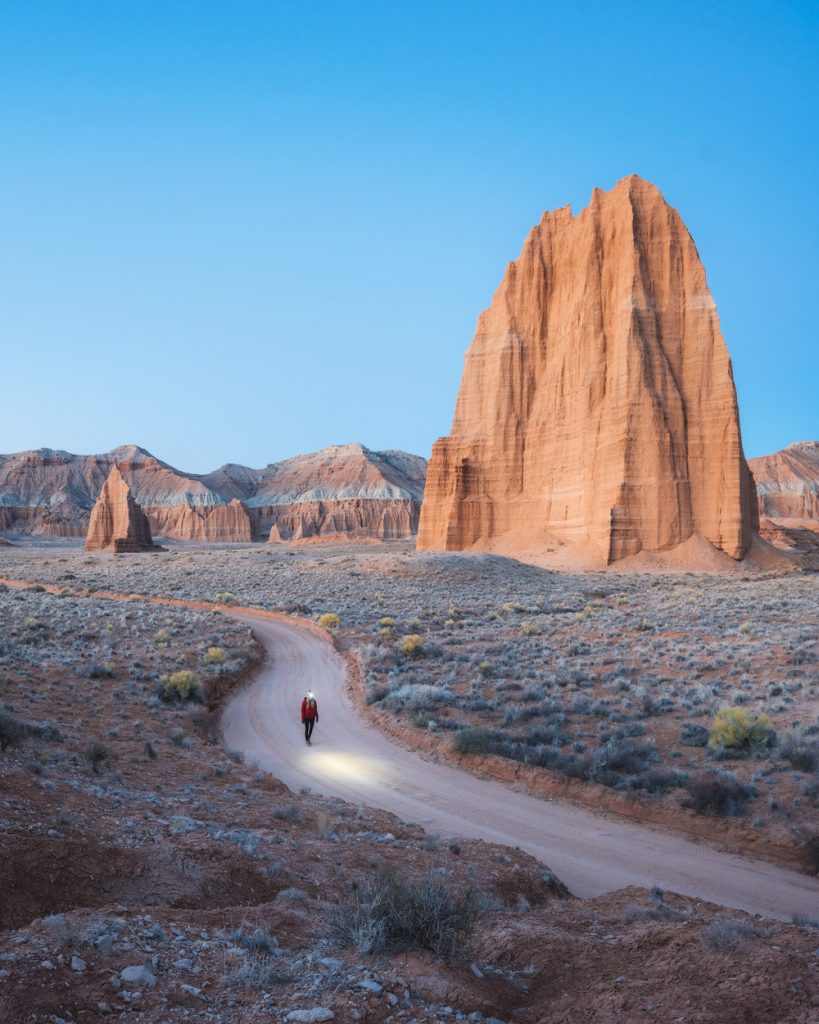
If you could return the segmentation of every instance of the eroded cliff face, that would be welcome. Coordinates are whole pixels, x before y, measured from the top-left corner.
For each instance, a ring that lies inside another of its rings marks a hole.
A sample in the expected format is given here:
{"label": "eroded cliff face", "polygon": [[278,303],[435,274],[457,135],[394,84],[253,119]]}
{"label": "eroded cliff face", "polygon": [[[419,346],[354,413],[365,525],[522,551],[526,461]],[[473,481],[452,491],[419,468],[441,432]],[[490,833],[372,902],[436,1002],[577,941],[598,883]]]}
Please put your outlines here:
{"label": "eroded cliff face", "polygon": [[119,468],[115,464],[106,480],[91,513],[85,548],[89,551],[110,550],[117,553],[151,551],[158,550],[153,542],[147,517],[135,500]]}
{"label": "eroded cliff face", "polygon": [[336,538],[392,540],[413,537],[417,532],[421,503],[414,499],[346,499],[339,501],[313,501],[258,509],[260,514],[272,523],[267,537],[272,544],[286,540],[297,541]]}
{"label": "eroded cliff face", "polygon": [[184,474],[132,444],[102,455],[80,456],[50,449],[0,457],[0,529],[50,536],[81,537],[87,534],[92,508],[113,465],[117,465],[132,494],[145,513],[155,536],[209,542],[246,542],[270,539],[272,526],[280,524],[282,540],[304,540],[315,537],[340,539],[396,539],[414,536],[417,529],[426,465],[423,458],[396,451],[374,452],[359,444],[331,447],[256,469],[231,464],[207,475]]}
{"label": "eroded cliff face", "polygon": [[547,213],[526,239],[520,258],[510,265],[489,309],[482,313],[465,364],[450,435],[436,441],[428,470],[418,538],[419,549],[455,550],[476,549],[531,555],[554,540],[579,547],[593,545],[606,565],[639,552],[666,552],[697,534],[736,560],[747,553],[755,523],[756,498],[743,451],[731,364],[696,247],[679,215],[652,184],[632,175],[607,193],[595,189],[589,206],[575,218],[568,207]]}
{"label": "eroded cliff face", "polygon": [[749,464],[755,479],[758,493],[760,514],[774,519],[803,520],[819,520],[819,441],[796,442],[777,453],[750,460]]}

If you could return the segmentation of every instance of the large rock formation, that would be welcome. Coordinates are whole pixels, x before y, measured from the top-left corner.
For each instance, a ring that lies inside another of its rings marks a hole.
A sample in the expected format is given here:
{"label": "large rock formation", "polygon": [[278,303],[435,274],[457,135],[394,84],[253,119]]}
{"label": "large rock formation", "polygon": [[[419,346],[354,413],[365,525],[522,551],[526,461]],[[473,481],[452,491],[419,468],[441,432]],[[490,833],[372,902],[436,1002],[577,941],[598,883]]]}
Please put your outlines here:
{"label": "large rock formation", "polygon": [[819,441],[796,442],[775,454],[752,459],[749,463],[755,479],[758,494],[760,515],[775,519],[802,520],[819,520]]}
{"label": "large rock formation", "polygon": [[112,550],[117,553],[151,551],[159,550],[153,543],[148,519],[132,496],[130,489],[119,468],[116,464],[111,471],[92,510],[85,547],[87,551]]}
{"label": "large rock formation", "polygon": [[373,452],[359,444],[336,446],[255,469],[231,464],[207,475],[185,474],[132,444],[102,455],[84,457],[47,449],[0,457],[0,529],[52,536],[84,536],[88,529],[91,509],[112,467],[116,464],[149,521],[153,534],[177,539],[213,542],[245,542],[268,539],[275,522],[281,525],[281,538],[396,538],[413,536],[417,529],[426,465],[424,459],[401,452]]}
{"label": "large rock formation", "polygon": [[681,218],[652,184],[632,175],[607,193],[595,189],[588,207],[575,218],[569,207],[546,213],[527,238],[519,259],[511,263],[489,309],[482,313],[466,360],[450,436],[436,441],[429,466],[418,539],[420,549],[459,550],[472,548],[535,557],[554,541],[594,550],[605,565],[639,552],[665,552],[697,535],[737,560],[747,552],[754,527],[756,504],[752,480],[743,453],[731,365],[698,252]]}

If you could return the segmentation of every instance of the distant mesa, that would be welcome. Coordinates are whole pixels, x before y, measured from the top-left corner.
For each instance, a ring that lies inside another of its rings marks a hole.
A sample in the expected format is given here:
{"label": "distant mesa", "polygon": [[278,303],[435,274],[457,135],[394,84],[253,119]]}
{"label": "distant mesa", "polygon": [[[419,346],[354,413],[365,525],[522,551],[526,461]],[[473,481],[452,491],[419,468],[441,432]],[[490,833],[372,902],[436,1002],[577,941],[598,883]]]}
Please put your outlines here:
{"label": "distant mesa", "polygon": [[753,480],[744,457],[732,368],[702,264],[686,225],[656,187],[635,175],[622,180],[609,192],[594,190],[589,206],[575,217],[568,207],[545,213],[526,239],[520,257],[510,264],[489,308],[481,314],[465,363],[450,434],[435,443],[428,471],[418,539],[419,550],[492,550],[537,562],[561,547],[600,567],[638,556],[663,556],[679,548],[677,562],[723,553],[738,561],[748,552],[758,521]]}
{"label": "distant mesa", "polygon": [[153,535],[182,540],[229,543],[276,540],[307,543],[329,539],[361,539],[378,540],[413,537],[417,529],[426,468],[425,459],[399,451],[374,452],[360,444],[333,446],[256,469],[230,463],[209,474],[187,474],[158,459],[137,445],[125,445],[101,455],[83,456],[49,448],[0,457],[0,530],[54,537],[83,537],[88,532],[92,509],[114,464],[118,467],[133,496],[146,515]]}
{"label": "distant mesa", "polygon": [[85,548],[89,551],[111,550],[117,553],[131,553],[161,550],[153,542],[148,519],[134,498],[116,463],[109,473],[91,513]]}

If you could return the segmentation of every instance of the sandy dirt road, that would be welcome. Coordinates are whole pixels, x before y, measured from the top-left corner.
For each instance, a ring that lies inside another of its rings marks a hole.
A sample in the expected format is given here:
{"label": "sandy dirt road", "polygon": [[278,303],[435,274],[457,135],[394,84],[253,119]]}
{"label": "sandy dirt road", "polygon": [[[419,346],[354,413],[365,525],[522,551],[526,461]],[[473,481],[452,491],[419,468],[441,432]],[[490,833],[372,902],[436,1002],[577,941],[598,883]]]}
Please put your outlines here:
{"label": "sandy dirt road", "polygon": [[[592,896],[628,885],[657,885],[675,892],[787,921],[794,912],[819,917],[819,881],[765,862],[729,855],[667,832],[612,819],[568,804],[540,799],[474,776],[450,766],[429,761],[388,739],[359,715],[345,688],[345,663],[325,639],[294,621],[275,621],[246,614],[228,612],[251,626],[268,651],[268,659],[253,681],[229,702],[221,723],[227,748],[243,752],[247,761],[275,775],[297,792],[302,788],[355,803],[383,808],[444,838],[469,837],[519,847],[542,861],[578,896]],[[315,691],[321,713],[310,747],[306,746],[299,718],[299,703],[308,687]]]}

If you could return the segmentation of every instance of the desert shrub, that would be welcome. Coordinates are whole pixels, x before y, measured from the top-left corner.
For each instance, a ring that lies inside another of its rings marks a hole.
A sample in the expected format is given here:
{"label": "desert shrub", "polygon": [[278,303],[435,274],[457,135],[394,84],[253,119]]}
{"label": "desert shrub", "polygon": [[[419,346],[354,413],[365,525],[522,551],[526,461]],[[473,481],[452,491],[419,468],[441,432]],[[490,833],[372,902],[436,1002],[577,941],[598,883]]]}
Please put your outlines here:
{"label": "desert shrub", "polygon": [[430,708],[445,704],[450,704],[454,702],[455,696],[452,691],[441,686],[419,683],[407,683],[382,698],[385,707],[393,709],[404,707],[410,710]]}
{"label": "desert shrub", "polygon": [[638,777],[660,759],[653,741],[645,741],[637,743],[614,739],[592,752],[587,759],[586,778],[614,788],[630,788],[621,777],[625,776]]}
{"label": "desert shrub", "polygon": [[773,933],[774,929],[766,929],[757,927],[741,919],[726,920],[718,917],[710,923],[702,936],[702,942],[710,949],[720,952],[731,952],[736,950],[751,938],[767,938]]}
{"label": "desert shrub", "polygon": [[667,769],[653,768],[644,773],[640,780],[640,788],[651,794],[661,794],[675,788],[682,788],[686,786],[689,780],[687,773],[674,769]]}
{"label": "desert shrub", "polygon": [[704,726],[694,723],[685,723],[682,730],[678,741],[684,746],[697,747],[705,747],[709,741],[709,731]]}
{"label": "desert shrub", "polygon": [[790,732],[779,743],[779,753],[784,759],[790,762],[795,770],[807,773],[813,772],[819,764],[819,746],[807,740],[804,736],[797,732]]}
{"label": "desert shrub", "polygon": [[819,834],[813,834],[806,837],[802,842],[800,849],[801,860],[804,870],[811,875],[819,875]]}
{"label": "desert shrub", "polygon": [[109,679],[114,677],[115,673],[115,666],[113,662],[107,661],[103,663],[93,663],[89,671],[90,678],[95,679]]}
{"label": "desert shrub", "polygon": [[32,738],[55,742],[62,742],[62,735],[57,727],[48,723],[30,723],[22,721],[4,712],[0,712],[0,751],[19,745],[26,738]]}
{"label": "desert shrub", "polygon": [[744,783],[731,773],[713,769],[700,772],[688,778],[685,788],[688,792],[688,798],[683,805],[691,808],[699,813],[716,817],[740,816],[745,813],[749,802],[756,796],[756,789],[751,785]]}
{"label": "desert shrub", "polygon": [[417,634],[412,634],[401,638],[400,646],[403,653],[412,656],[417,656],[423,653],[423,638]]}
{"label": "desert shrub", "polygon": [[454,960],[465,953],[480,910],[480,901],[474,890],[468,890],[462,895],[453,894],[447,881],[439,875],[428,874],[417,883],[405,882],[389,869],[381,869],[376,874],[341,899],[331,913],[331,929],[342,946],[352,946],[360,953],[370,954],[419,948],[429,950],[444,960]]}
{"label": "desert shrub", "polygon": [[802,795],[812,807],[819,807],[819,781],[815,780],[807,783],[802,790]]}
{"label": "desert shrub", "polygon": [[797,912],[792,915],[792,923],[798,927],[815,929],[819,930],[819,918],[813,918]]}
{"label": "desert shrub", "polygon": [[195,673],[188,669],[175,672],[169,675],[160,675],[160,695],[163,700],[170,703],[182,703],[193,700],[201,700],[202,693],[201,684]]}
{"label": "desert shrub", "polygon": [[3,712],[0,715],[0,750],[4,751],[20,744],[25,736],[26,732],[25,724],[7,713]]}
{"label": "desert shrub", "polygon": [[224,591],[216,594],[214,600],[217,604],[232,605],[239,604],[237,596],[233,593],[228,591]]}
{"label": "desert shrub", "polygon": [[748,752],[755,747],[766,746],[773,742],[774,732],[770,719],[764,714],[756,715],[748,709],[737,707],[722,707],[716,711],[708,742],[709,748],[714,751]]}
{"label": "desert shrub", "polygon": [[665,903],[665,893],[659,886],[654,886],[651,891],[651,898],[652,902],[650,907],[639,907],[631,904],[624,913],[624,923],[630,923],[640,920],[689,920],[691,916],[690,911],[679,911]]}
{"label": "desert shrub", "polygon": [[101,769],[109,765],[110,757],[110,753],[103,743],[96,739],[88,740],[84,753],[85,758],[88,762],[95,774],[100,772]]}
{"label": "desert shrub", "polygon": [[231,941],[236,945],[253,953],[272,954],[278,943],[265,929],[258,927],[250,932],[246,932],[241,929],[236,929],[230,936]]}
{"label": "desert shrub", "polygon": [[270,989],[274,986],[290,979],[281,970],[278,961],[267,952],[258,950],[249,952],[237,969],[225,975],[224,982],[229,987],[261,991]]}
{"label": "desert shrub", "polygon": [[273,818],[280,820],[285,820],[295,822],[302,822],[302,816],[298,806],[293,804],[274,807],[271,813]]}
{"label": "desert shrub", "polygon": [[170,630],[163,628],[156,632],[154,637],[154,641],[161,646],[167,645],[170,638]]}
{"label": "desert shrub", "polygon": [[483,727],[471,727],[460,730],[455,736],[451,748],[458,753],[475,754],[497,753],[504,740],[503,734],[495,730]]}
{"label": "desert shrub", "polygon": [[289,902],[305,905],[309,902],[308,894],[304,891],[295,887],[291,887],[282,890],[278,893],[276,898]]}
{"label": "desert shrub", "polygon": [[206,650],[203,656],[203,661],[208,664],[220,664],[224,662],[226,655],[223,648],[216,646],[212,646]]}
{"label": "desert shrub", "polygon": [[385,616],[380,619],[379,623],[380,627],[384,630],[389,631],[396,625],[396,621],[393,617],[389,616]]}
{"label": "desert shrub", "polygon": [[319,625],[328,630],[335,630],[339,628],[342,621],[337,613],[324,613],[318,618]]}

